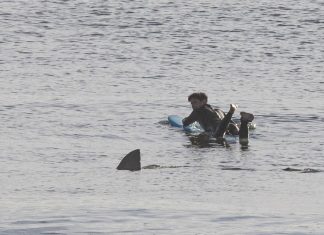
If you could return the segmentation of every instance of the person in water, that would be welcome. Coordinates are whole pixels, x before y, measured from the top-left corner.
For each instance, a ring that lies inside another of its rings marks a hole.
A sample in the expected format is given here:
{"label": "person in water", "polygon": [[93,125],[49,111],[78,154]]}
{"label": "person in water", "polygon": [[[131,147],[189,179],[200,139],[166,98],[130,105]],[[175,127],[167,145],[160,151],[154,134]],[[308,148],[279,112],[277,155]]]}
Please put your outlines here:
{"label": "person in water", "polygon": [[207,103],[208,99],[207,94],[200,92],[194,93],[188,96],[188,101],[191,103],[193,111],[190,115],[182,120],[184,126],[187,126],[196,121],[201,125],[207,135],[215,137],[218,140],[223,140],[225,134],[228,133],[235,135],[239,135],[240,143],[248,143],[248,138],[249,134],[248,123],[252,122],[254,118],[253,114],[244,112],[240,113],[241,117],[240,119],[241,123],[240,127],[234,122],[231,119],[238,106],[234,104],[230,104],[230,108],[226,115],[221,109],[213,109],[212,106]]}

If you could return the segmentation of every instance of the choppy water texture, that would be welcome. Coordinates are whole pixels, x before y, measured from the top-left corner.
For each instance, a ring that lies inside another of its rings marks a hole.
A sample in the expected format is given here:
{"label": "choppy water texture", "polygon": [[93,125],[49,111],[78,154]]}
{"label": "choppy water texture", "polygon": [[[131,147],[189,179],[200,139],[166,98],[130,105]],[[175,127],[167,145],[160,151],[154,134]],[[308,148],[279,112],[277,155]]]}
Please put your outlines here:
{"label": "choppy water texture", "polygon": [[[182,1],[45,1],[2,0],[0,4],[0,66],[1,82],[0,131],[1,135],[0,204],[0,234],[12,235],[27,234],[293,234],[324,234],[324,172],[323,142],[324,126],[324,70],[324,4],[322,0],[254,1]],[[204,147],[193,145],[184,133],[163,124],[169,114],[188,115],[191,110],[186,98],[192,91],[205,91],[209,96],[210,103],[227,110],[230,103],[239,103],[239,111],[250,111],[256,115],[257,129],[251,133],[249,149],[241,149],[238,143],[226,148],[213,143]],[[162,166],[154,169],[144,169],[139,172],[119,171],[115,169],[124,155],[136,148],[142,149],[142,166],[154,164]]]}

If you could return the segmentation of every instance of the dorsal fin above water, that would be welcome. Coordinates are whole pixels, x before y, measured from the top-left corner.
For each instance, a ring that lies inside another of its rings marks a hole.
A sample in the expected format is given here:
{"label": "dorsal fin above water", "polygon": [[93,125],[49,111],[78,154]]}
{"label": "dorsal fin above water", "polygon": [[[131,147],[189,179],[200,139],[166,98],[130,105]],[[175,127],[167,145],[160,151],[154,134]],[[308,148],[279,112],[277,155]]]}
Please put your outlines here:
{"label": "dorsal fin above water", "polygon": [[140,149],[136,149],[127,154],[121,161],[117,168],[119,170],[125,170],[136,171],[141,170],[141,168]]}

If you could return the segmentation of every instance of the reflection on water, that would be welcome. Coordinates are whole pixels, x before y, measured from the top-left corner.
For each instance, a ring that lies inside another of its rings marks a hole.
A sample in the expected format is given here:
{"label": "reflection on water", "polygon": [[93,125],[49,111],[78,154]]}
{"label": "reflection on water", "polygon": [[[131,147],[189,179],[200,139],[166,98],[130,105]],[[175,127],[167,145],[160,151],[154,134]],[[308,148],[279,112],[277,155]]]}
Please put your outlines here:
{"label": "reflection on water", "polygon": [[187,134],[189,139],[191,143],[191,145],[186,145],[187,147],[194,146],[192,147],[205,148],[210,148],[218,146],[229,147],[231,146],[225,138],[221,138],[217,139],[212,137],[208,134],[203,133],[198,135],[193,135]]}
{"label": "reflection on water", "polygon": [[208,133],[192,134],[187,133],[186,135],[191,143],[191,145],[185,145],[183,146],[189,147],[208,148],[212,148],[218,146],[222,146],[228,148],[232,146],[230,145],[240,144],[242,150],[247,150],[249,146],[249,139],[240,138],[242,139],[240,139],[238,135],[232,135],[228,134],[223,138],[217,138],[217,139],[211,136]]}

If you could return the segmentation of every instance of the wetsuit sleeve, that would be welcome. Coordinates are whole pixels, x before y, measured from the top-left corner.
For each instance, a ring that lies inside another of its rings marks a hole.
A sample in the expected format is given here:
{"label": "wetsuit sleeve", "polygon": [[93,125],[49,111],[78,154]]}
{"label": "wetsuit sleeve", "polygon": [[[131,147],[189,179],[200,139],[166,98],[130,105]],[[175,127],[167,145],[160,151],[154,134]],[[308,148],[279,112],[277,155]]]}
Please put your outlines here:
{"label": "wetsuit sleeve", "polygon": [[217,117],[218,120],[222,120],[225,116],[226,114],[220,109],[214,109],[215,113],[216,113]]}
{"label": "wetsuit sleeve", "polygon": [[193,111],[190,115],[182,120],[184,126],[187,126],[194,122],[198,120],[197,117],[198,116],[196,111]]}
{"label": "wetsuit sleeve", "polygon": [[[221,118],[221,120],[225,118],[226,114],[225,112],[219,109],[214,109],[217,114],[219,118],[220,120]],[[232,120],[230,120],[230,123],[234,125],[236,125],[236,123]]]}
{"label": "wetsuit sleeve", "polygon": [[[239,131],[239,129],[236,123],[231,119],[229,122],[229,124],[227,128],[227,130],[230,134],[234,135],[238,135]],[[222,120],[226,115],[224,111],[220,110],[220,113],[221,111],[223,118],[222,116]]]}

